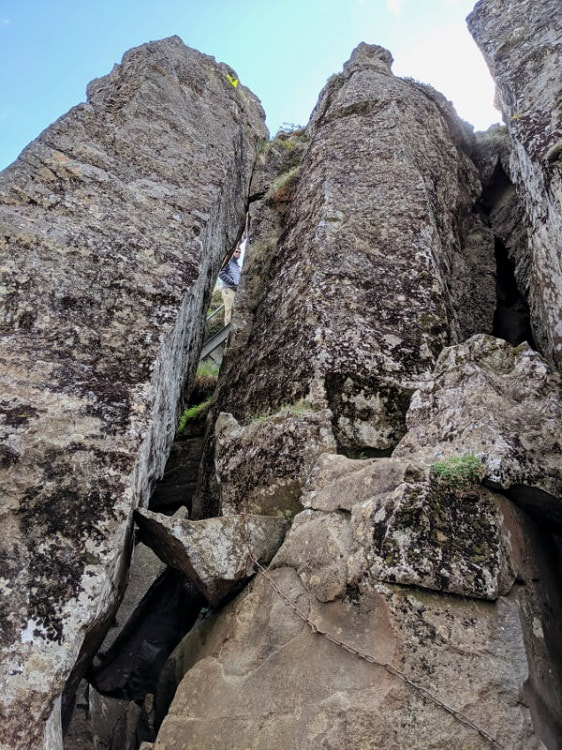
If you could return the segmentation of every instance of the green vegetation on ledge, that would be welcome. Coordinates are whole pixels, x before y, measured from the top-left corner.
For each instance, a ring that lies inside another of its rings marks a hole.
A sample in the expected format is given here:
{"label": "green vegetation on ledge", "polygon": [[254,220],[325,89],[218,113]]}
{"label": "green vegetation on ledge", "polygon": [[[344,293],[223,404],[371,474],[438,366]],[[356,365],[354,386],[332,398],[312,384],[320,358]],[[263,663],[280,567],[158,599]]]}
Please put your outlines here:
{"label": "green vegetation on ledge", "polygon": [[459,456],[452,456],[432,464],[431,468],[433,475],[437,478],[438,482],[446,486],[451,489],[462,489],[480,481],[483,477],[484,473],[484,469],[481,458],[473,454],[464,454]]}

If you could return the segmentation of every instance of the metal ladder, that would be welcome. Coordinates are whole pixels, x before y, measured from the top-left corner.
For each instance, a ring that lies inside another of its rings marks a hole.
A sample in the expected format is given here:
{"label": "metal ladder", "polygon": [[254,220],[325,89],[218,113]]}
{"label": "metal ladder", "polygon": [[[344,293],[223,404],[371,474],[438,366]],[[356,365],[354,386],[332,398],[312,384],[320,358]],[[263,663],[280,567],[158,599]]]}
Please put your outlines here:
{"label": "metal ladder", "polygon": [[[217,356],[216,351],[224,344],[228,337],[230,329],[230,324],[228,324],[204,342],[201,351],[199,359],[201,361],[208,358],[219,364],[223,356]],[[224,305],[221,305],[212,312],[206,319],[208,321],[224,309]]]}

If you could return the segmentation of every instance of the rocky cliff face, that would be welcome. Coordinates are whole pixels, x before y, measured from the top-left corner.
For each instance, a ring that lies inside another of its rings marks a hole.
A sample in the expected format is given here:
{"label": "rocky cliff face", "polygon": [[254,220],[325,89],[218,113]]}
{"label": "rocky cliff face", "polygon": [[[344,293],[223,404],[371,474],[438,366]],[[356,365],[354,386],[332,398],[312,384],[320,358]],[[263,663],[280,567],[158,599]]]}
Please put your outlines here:
{"label": "rocky cliff face", "polygon": [[468,20],[469,28],[480,47],[495,79],[501,107],[512,145],[512,167],[519,190],[524,197],[525,214],[529,225],[530,271],[524,275],[533,317],[535,335],[545,353],[560,365],[562,358],[562,293],[561,280],[562,230],[560,208],[562,197],[561,165],[562,161],[562,122],[560,64],[562,52],[562,21],[559,2],[552,0],[538,4],[528,0],[516,0],[506,3],[495,0],[480,0]]}
{"label": "rocky cliff face", "polygon": [[[146,509],[135,514],[144,538],[167,564],[189,578],[208,606],[163,668],[156,694],[143,704],[156,707],[143,749],[312,749],[559,750],[562,746],[562,615],[559,592],[562,475],[560,461],[562,402],[556,338],[556,296],[562,274],[555,261],[559,169],[550,145],[546,162],[529,145],[550,138],[560,102],[550,91],[534,94],[521,60],[546,65],[560,41],[537,7],[518,0],[499,5],[481,0],[470,23],[496,57],[498,82],[506,102],[524,91],[535,130],[524,137],[514,124],[475,136],[434,89],[392,75],[390,52],[363,43],[323,91],[307,128],[269,140],[255,157],[262,130],[259,107],[246,91],[227,82],[226,69],[170,40],[133,51],[109,78],[91,85],[91,101],[54,127],[63,153],[108,154],[107,189],[142,197],[112,221],[114,194],[83,187],[84,158],[58,169],[49,131],[3,176],[8,235],[23,246],[25,232],[28,263],[6,308],[10,340],[17,342],[4,421],[4,484],[12,499],[4,515],[11,531],[4,584],[22,600],[22,608],[7,606],[9,670],[2,695],[13,746],[59,747],[52,705],[69,673],[79,675],[113,606],[106,590],[116,584],[134,505],[144,505],[170,441],[180,385],[193,369],[203,309],[223,251],[235,241],[248,197],[252,237],[218,386],[212,403],[192,519],[169,519]],[[38,280],[56,273],[55,252],[67,260],[68,277],[50,287],[52,300],[75,299],[88,278],[88,300],[49,307],[34,293]],[[151,130],[150,148],[135,161],[121,129]],[[512,34],[511,19],[528,9],[533,35]],[[116,376],[132,357],[130,379],[114,398]],[[137,266],[134,286],[123,270],[124,246]],[[170,151],[182,176],[170,192]],[[119,305],[105,307],[113,279],[120,290]],[[71,145],[77,123],[96,134]],[[138,748],[138,740],[108,741],[107,747]],[[169,202],[184,232],[169,230]],[[162,117],[143,120],[147,98]],[[32,707],[18,722],[18,699]],[[61,195],[46,186],[66,179]],[[138,238],[141,210],[147,246]],[[558,107],[548,122],[546,101]],[[60,486],[75,505],[54,494]]]}
{"label": "rocky cliff face", "polygon": [[[528,253],[503,132],[473,140],[438,93],[391,75],[389,53],[363,44],[324,90],[306,132],[274,144],[252,189],[260,199],[251,204],[255,240],[235,314],[233,335],[224,361],[196,510],[200,512],[296,514],[287,537],[269,568],[229,608],[197,625],[174,656],[186,672],[154,746],[159,750],[175,747],[300,748],[562,748],[560,690],[560,635],[556,550],[560,521],[560,378],[526,342],[517,347],[493,335],[507,286],[516,284]],[[521,260],[508,280],[501,252]],[[453,467],[474,461],[471,478],[455,476]]]}
{"label": "rocky cliff face", "polygon": [[126,568],[135,506],[146,504],[154,480],[161,474],[175,430],[181,388],[193,377],[206,305],[219,265],[243,226],[249,182],[258,146],[266,135],[259,102],[242,85],[234,89],[226,77],[230,70],[172,38],[130,51],[108,76],[90,83],[87,104],[78,106],[43,133],[0,178],[2,381],[0,404],[1,581],[2,623],[1,748],[60,748],[60,697],[67,680],[83,671],[113,612]]}

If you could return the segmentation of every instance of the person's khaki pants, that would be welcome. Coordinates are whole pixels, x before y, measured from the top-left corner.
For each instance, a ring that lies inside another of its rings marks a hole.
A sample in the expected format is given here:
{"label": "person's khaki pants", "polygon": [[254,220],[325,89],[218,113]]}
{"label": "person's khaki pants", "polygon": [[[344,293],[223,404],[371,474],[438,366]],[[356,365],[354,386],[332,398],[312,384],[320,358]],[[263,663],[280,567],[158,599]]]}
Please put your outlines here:
{"label": "person's khaki pants", "polygon": [[229,324],[231,320],[232,312],[233,305],[235,296],[235,289],[225,287],[221,291],[223,301],[225,309],[224,312],[224,320],[225,326]]}

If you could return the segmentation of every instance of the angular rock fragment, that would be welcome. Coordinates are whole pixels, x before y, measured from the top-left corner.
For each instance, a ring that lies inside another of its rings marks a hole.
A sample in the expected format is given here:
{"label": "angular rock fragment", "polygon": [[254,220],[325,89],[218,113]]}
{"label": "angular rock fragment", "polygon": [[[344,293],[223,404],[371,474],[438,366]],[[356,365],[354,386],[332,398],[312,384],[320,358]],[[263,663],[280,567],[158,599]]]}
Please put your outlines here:
{"label": "angular rock fragment", "polygon": [[283,407],[278,413],[257,418],[248,424],[239,424],[231,414],[220,413],[214,426],[215,444],[215,480],[220,488],[221,508],[224,514],[235,514],[241,511],[264,515],[274,515],[289,518],[301,509],[300,496],[304,481],[319,455],[328,451],[336,451],[336,443],[333,435],[331,419],[332,415],[328,409],[314,410],[306,403]]}
{"label": "angular rock fragment", "polygon": [[494,600],[510,591],[515,579],[511,551],[511,515],[506,503],[485,489],[474,485],[460,490],[440,485],[421,464],[386,458],[363,462],[325,455],[310,476],[303,497],[304,502],[313,509],[297,516],[281,550],[275,558],[274,565],[290,564],[298,568],[301,579],[321,602],[344,596],[346,588],[357,588],[369,581],[381,581],[425,588],[472,597]]}
{"label": "angular rock fragment", "polygon": [[365,575],[377,580],[431,589],[465,596],[494,600],[511,589],[515,579],[510,557],[510,540],[499,500],[484,489],[461,492],[447,491],[434,483],[400,484],[393,492],[355,505],[352,514],[352,530],[356,546],[349,563],[350,568],[356,570],[358,583]]}
{"label": "angular rock fragment", "polygon": [[211,606],[216,607],[224,599],[241,587],[256,570],[251,554],[262,564],[267,564],[272,558],[282,542],[288,525],[283,519],[256,515],[216,517],[200,521],[178,520],[143,509],[136,512],[135,517],[141,529],[144,541],[171,567],[183,573],[206,598]]}
{"label": "angular rock fragment", "polygon": [[320,456],[309,475],[302,497],[303,507],[330,512],[338,510],[351,511],[355,504],[390,492],[403,482],[423,481],[428,471],[425,467],[407,459],[389,458],[354,460],[335,454],[325,454]]}

